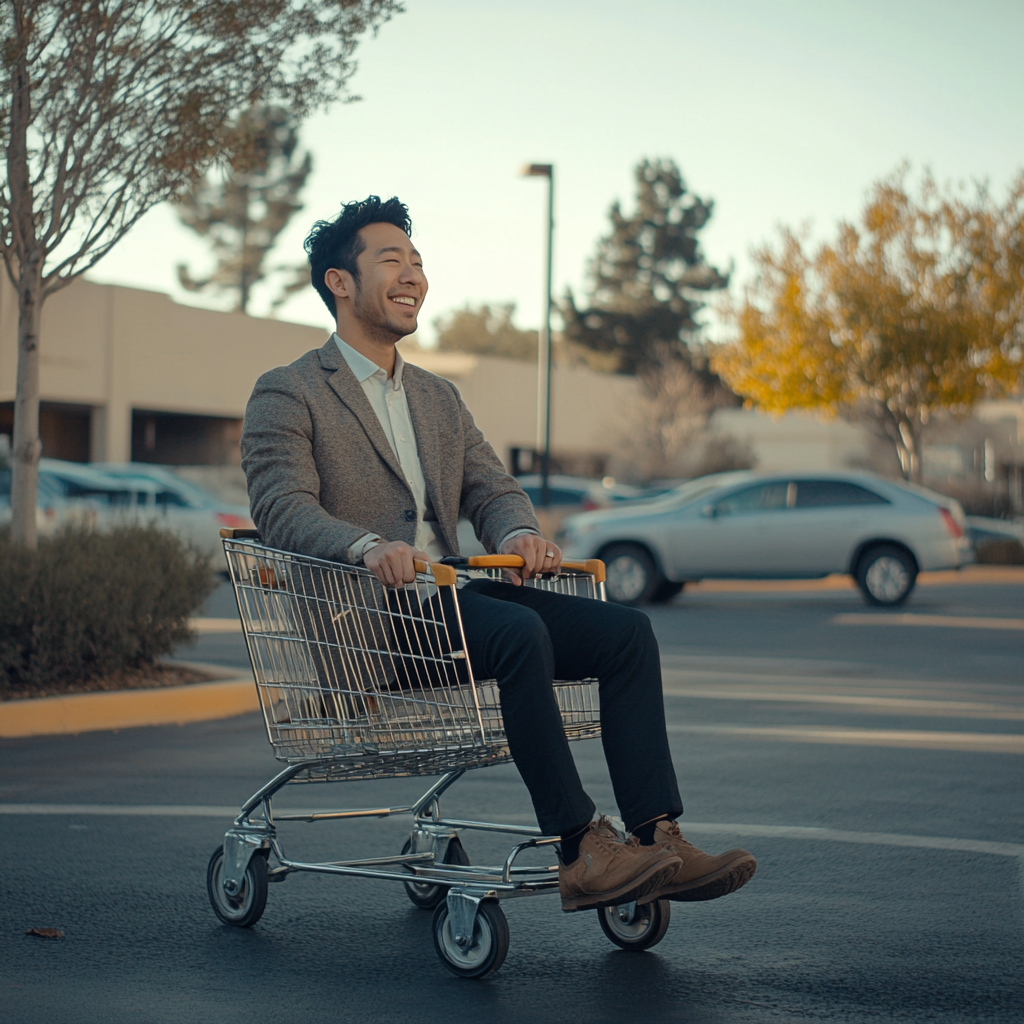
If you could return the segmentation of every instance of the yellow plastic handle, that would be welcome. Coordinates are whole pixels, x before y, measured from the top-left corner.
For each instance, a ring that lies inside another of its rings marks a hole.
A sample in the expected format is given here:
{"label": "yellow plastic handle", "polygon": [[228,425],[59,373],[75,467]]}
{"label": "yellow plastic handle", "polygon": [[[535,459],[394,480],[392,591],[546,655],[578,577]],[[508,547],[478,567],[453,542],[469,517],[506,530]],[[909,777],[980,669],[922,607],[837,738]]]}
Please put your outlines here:
{"label": "yellow plastic handle", "polygon": [[414,568],[417,573],[432,575],[437,586],[455,586],[457,577],[456,570],[451,566],[438,563],[429,563],[419,560],[414,560]]}

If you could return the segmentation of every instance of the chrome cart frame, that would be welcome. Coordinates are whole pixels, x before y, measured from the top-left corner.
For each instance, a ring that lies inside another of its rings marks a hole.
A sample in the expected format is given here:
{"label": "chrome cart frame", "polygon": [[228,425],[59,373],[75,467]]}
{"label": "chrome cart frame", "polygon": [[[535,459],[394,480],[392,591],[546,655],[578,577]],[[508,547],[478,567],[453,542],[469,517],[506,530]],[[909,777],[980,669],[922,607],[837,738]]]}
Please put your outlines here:
{"label": "chrome cart frame", "polygon": [[[523,563],[512,555],[416,564],[417,580],[398,591],[385,589],[368,570],[278,551],[260,544],[255,531],[222,530],[226,558],[240,613],[268,735],[276,757],[288,766],[246,801],[209,863],[207,883],[213,911],[227,924],[249,928],[263,915],[269,885],[300,871],[402,882],[413,904],[435,911],[433,937],[441,961],[456,974],[479,978],[499,967],[508,949],[508,929],[498,901],[558,890],[557,864],[541,867],[516,864],[523,852],[560,841],[535,827],[447,818],[440,813],[440,797],[470,769],[511,761],[501,719],[498,689],[493,680],[475,681],[466,651],[458,600],[458,581],[474,575],[496,576]],[[279,823],[379,818],[409,814],[413,825],[402,852],[392,856],[314,863],[288,858],[278,834]],[[439,777],[414,804],[275,815],[272,798],[288,784],[367,780],[419,775]],[[599,908],[600,923],[610,939],[625,948],[646,948],[660,940],[668,923],[668,903]],[[597,680],[556,681],[554,689],[569,741],[600,736]],[[561,571],[524,584],[604,600],[604,563],[564,563]],[[458,835],[466,830],[521,836],[500,865],[471,865]]]}

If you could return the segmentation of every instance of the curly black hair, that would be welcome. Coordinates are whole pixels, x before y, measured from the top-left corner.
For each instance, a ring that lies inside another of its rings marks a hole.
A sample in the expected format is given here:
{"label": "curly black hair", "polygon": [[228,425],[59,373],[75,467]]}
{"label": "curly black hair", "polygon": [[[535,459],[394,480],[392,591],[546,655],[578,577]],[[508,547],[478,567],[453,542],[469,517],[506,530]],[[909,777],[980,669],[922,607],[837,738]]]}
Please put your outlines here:
{"label": "curly black hair", "polygon": [[324,278],[327,270],[333,268],[347,270],[359,285],[357,258],[366,246],[358,234],[361,228],[373,223],[390,223],[402,229],[407,235],[411,235],[412,226],[407,207],[396,196],[383,202],[378,196],[372,195],[364,200],[344,204],[340,213],[333,221],[318,220],[303,243],[310,266],[311,282],[332,314],[336,315],[335,297],[325,283]]}

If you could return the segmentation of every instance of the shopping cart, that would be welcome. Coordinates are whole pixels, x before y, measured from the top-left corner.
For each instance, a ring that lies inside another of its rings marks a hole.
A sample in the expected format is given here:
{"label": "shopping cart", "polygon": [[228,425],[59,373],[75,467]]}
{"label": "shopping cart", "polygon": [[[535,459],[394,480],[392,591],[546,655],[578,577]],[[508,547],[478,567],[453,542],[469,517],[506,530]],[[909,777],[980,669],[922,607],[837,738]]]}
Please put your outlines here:
{"label": "shopping cart", "polygon": [[[474,679],[466,651],[456,581],[469,575],[502,578],[503,570],[523,563],[515,556],[491,556],[416,565],[417,581],[399,590],[384,588],[368,570],[283,552],[262,545],[255,530],[221,530],[221,534],[269,738],[276,758],[288,766],[247,800],[208,864],[207,885],[212,909],[225,924],[251,928],[264,913],[269,885],[299,871],[400,881],[416,907],[434,910],[432,935],[440,960],[457,975],[480,978],[502,965],[510,936],[500,900],[557,892],[557,867],[516,864],[523,852],[558,842],[535,827],[444,818],[439,798],[468,770],[511,761],[495,681]],[[413,827],[399,855],[314,863],[286,857],[278,831],[279,823],[389,817],[411,815]],[[438,776],[415,804],[274,815],[272,799],[287,784],[385,779],[405,776]],[[599,907],[600,925],[611,940],[626,949],[646,949],[661,939],[668,925],[668,902]],[[600,736],[597,679],[586,679],[553,684],[567,737],[571,741]],[[523,584],[604,601],[604,565],[599,560],[563,563],[560,571]],[[522,837],[498,866],[472,865],[458,833],[473,830]]]}

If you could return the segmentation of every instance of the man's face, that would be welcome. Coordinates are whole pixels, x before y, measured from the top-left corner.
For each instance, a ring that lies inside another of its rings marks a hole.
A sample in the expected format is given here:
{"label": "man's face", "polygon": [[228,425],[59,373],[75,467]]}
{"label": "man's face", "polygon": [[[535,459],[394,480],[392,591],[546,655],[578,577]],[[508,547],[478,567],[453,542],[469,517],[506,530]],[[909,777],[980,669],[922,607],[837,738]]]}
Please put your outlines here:
{"label": "man's face", "polygon": [[355,318],[368,328],[401,338],[416,331],[418,314],[428,288],[421,257],[404,231],[390,223],[374,223],[362,228],[358,234],[366,246],[357,258],[359,280],[354,287],[352,311]]}

